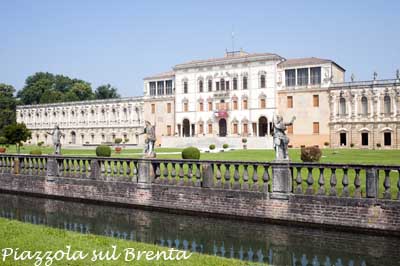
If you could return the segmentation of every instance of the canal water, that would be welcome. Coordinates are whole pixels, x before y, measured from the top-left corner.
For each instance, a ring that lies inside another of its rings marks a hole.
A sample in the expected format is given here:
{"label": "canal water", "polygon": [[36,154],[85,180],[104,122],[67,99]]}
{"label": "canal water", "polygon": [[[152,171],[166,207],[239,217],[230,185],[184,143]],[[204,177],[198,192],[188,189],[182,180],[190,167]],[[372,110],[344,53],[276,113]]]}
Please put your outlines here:
{"label": "canal water", "polygon": [[116,238],[143,242],[230,258],[236,258],[242,260],[267,263],[271,265],[332,266],[363,266],[376,265],[383,266],[400,265],[400,238],[343,232],[336,230],[313,229],[301,227],[266,224],[232,220],[211,218],[137,209],[115,207],[7,194],[0,194],[0,216],[5,218],[18,220],[26,223],[39,224],[81,233],[102,235]]}

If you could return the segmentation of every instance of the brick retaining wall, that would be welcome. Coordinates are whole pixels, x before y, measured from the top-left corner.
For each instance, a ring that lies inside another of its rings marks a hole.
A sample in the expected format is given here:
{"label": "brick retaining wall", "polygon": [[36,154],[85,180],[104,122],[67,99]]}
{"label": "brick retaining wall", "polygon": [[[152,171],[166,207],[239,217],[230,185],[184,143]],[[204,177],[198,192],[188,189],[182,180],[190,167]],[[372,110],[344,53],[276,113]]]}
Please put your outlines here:
{"label": "brick retaining wall", "polygon": [[17,175],[2,173],[0,177],[0,189],[14,192],[35,194],[41,196],[50,196],[98,201],[112,203],[188,212],[192,212],[220,216],[226,216],[249,219],[307,223],[314,225],[334,226],[362,230],[382,230],[388,233],[400,235],[400,202],[395,200],[388,200],[372,198],[343,198],[330,196],[289,194],[288,199],[276,199],[270,198],[271,193],[238,190],[170,185],[151,183],[147,184],[119,181],[109,181],[74,178],[21,175]]}

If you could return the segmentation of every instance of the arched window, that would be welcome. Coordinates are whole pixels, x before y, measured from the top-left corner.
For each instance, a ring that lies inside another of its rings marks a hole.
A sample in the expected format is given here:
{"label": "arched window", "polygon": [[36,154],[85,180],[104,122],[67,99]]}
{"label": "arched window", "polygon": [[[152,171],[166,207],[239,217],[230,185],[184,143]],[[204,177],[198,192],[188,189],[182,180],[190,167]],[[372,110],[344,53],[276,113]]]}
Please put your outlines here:
{"label": "arched window", "polygon": [[188,93],[188,83],[189,82],[185,81],[183,83],[183,91],[185,94]]}
{"label": "arched window", "polygon": [[210,78],[208,81],[208,91],[211,92],[212,90],[212,81]]}
{"label": "arched window", "polygon": [[390,114],[391,112],[391,101],[390,96],[386,95],[384,98],[384,113],[386,114]]}
{"label": "arched window", "polygon": [[244,76],[242,82],[243,80],[243,85],[242,83],[243,87],[241,88],[246,89],[248,88],[248,81],[247,76]]}
{"label": "arched window", "polygon": [[265,74],[262,74],[260,77],[260,86],[261,88],[265,88],[266,86],[266,81]]}
{"label": "arched window", "polygon": [[203,80],[199,80],[199,92],[203,92]]}
{"label": "arched window", "polygon": [[233,90],[237,90],[238,88],[237,83],[237,79],[235,76],[233,79]]}
{"label": "arched window", "polygon": [[361,104],[362,110],[361,110],[363,115],[367,115],[368,113],[368,102],[367,97],[363,96],[361,99]]}
{"label": "arched window", "polygon": [[339,111],[340,115],[345,115],[346,113],[346,102],[345,98],[341,97],[339,103],[340,101]]}
{"label": "arched window", "polygon": [[222,91],[225,90],[225,83],[224,79],[221,79],[220,82],[220,87]]}

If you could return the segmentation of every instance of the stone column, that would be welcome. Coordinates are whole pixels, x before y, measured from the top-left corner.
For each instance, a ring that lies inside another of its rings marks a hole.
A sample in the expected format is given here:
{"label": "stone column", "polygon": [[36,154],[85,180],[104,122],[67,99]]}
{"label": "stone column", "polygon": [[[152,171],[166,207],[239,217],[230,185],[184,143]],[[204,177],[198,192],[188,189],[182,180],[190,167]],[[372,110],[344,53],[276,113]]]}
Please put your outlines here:
{"label": "stone column", "polygon": [[272,189],[271,198],[282,199],[288,199],[289,197],[289,193],[291,193],[292,189],[292,175],[291,170],[289,165],[290,161],[288,160],[274,160],[272,166]]}
{"label": "stone column", "polygon": [[371,168],[366,170],[366,197],[369,198],[378,198],[378,187],[379,189],[378,183],[378,179],[379,175],[376,169],[375,168]]}
{"label": "stone column", "polygon": [[47,161],[47,167],[46,178],[52,177],[56,177],[59,176],[59,169],[58,164],[56,159],[52,157],[49,157]]}
{"label": "stone column", "polygon": [[213,165],[209,163],[204,163],[201,165],[202,171],[202,181],[201,186],[206,188],[210,188],[214,187],[214,178],[213,169]]}
{"label": "stone column", "polygon": [[150,184],[153,182],[155,175],[153,167],[151,161],[147,160],[145,161],[139,161],[138,166],[138,183],[145,184]]}

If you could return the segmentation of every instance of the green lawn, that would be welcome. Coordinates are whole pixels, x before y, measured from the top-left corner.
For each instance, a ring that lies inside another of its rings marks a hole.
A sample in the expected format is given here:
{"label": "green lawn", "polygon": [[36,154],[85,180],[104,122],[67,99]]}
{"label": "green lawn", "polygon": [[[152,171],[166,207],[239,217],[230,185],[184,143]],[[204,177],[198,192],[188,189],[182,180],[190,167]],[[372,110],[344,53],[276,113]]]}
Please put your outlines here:
{"label": "green lawn", "polygon": [[[229,259],[194,253],[189,259],[177,261],[178,260],[171,261],[159,260],[147,261],[144,256],[139,260],[127,262],[124,257],[124,249],[129,248],[133,248],[137,251],[167,251],[167,248],[157,246],[143,243],[121,240],[102,236],[90,235],[85,235],[58,229],[51,228],[39,225],[34,225],[0,218],[0,249],[11,248],[15,250],[19,247],[19,253],[26,250],[34,252],[37,251],[54,251],[61,250],[66,251],[66,245],[71,245],[71,252],[78,251],[91,254],[86,259],[74,261],[65,259],[53,262],[51,265],[60,266],[69,265],[173,265],[197,266],[208,265],[250,265],[250,263],[237,260]],[[93,250],[102,251],[112,251],[112,245],[117,246],[117,253],[122,253],[122,256],[117,260],[105,261],[98,261],[94,262],[90,261],[92,257]],[[15,261],[10,256],[3,262],[3,252],[1,251],[2,257],[0,257],[1,265],[7,265],[11,266],[18,265],[34,265],[34,260]],[[261,265],[259,264],[251,263],[251,265]],[[41,265],[46,265],[44,260]]]}

